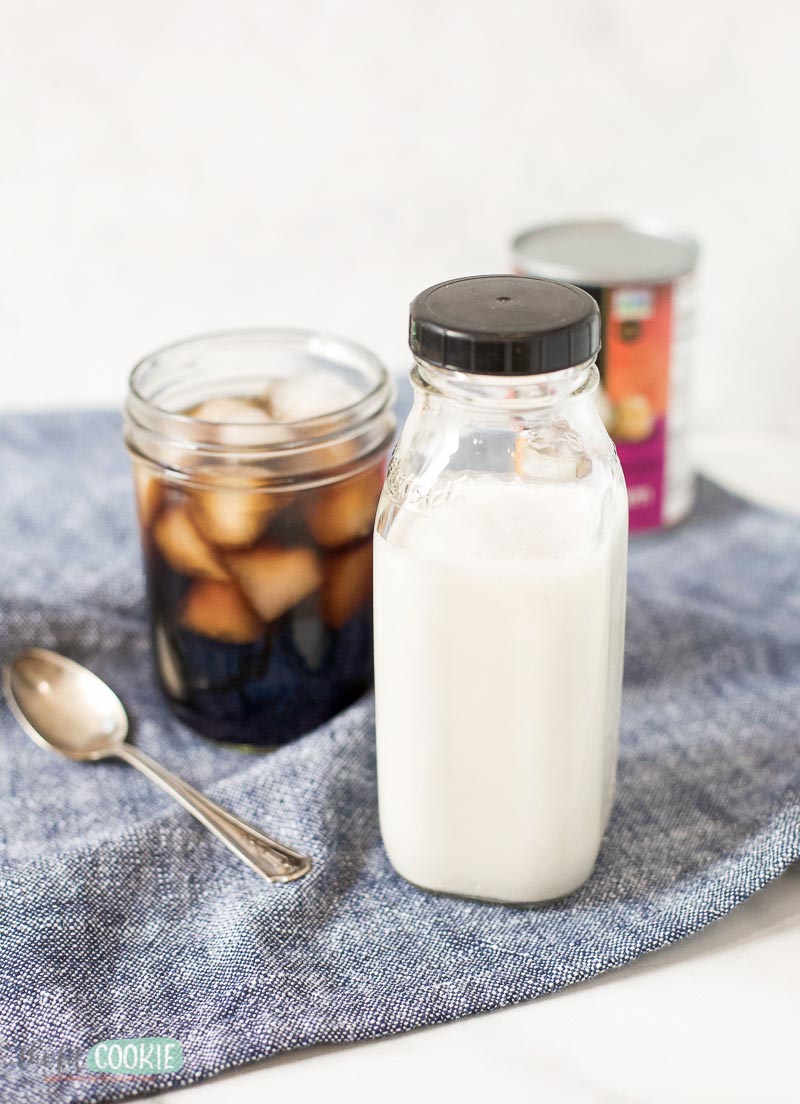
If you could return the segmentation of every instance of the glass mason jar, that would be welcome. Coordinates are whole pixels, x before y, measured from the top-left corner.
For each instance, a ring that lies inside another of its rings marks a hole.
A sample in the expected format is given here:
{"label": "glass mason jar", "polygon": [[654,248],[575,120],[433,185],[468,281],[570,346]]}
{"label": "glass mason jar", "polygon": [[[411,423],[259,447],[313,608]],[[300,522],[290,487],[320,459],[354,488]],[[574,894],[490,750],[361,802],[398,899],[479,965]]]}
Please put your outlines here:
{"label": "glass mason jar", "polygon": [[411,314],[414,404],[393,454],[378,511],[375,542],[375,684],[380,824],[388,856],[399,874],[422,888],[475,898],[537,904],[562,896],[582,885],[594,866],[613,800],[622,679],[627,545],[627,501],[620,464],[595,405],[599,319],[594,299],[570,285],[523,277],[491,276],[440,284],[416,297]]}
{"label": "glass mason jar", "polygon": [[161,350],[144,359],[132,372],[125,410],[125,440],[133,461],[156,668],[160,683],[175,713],[198,731],[218,741],[247,746],[277,746],[313,728],[360,696],[372,683],[371,533],[389,445],[394,434],[393,389],[383,365],[369,352],[338,337],[292,330],[254,330],[197,337]]}

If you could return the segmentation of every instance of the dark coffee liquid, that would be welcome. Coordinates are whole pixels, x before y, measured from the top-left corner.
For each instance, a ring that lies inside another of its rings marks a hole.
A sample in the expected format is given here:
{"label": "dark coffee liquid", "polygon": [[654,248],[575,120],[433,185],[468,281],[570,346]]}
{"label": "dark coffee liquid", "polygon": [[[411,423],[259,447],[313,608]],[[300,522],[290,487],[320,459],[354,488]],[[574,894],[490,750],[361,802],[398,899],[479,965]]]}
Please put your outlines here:
{"label": "dark coffee liquid", "polygon": [[323,487],[308,490],[266,491],[219,476],[217,483],[179,486],[140,464],[136,473],[155,661],[161,685],[176,714],[193,728],[214,740],[265,747],[283,744],[321,724],[363,694],[372,684],[372,526],[383,475],[382,463]]}

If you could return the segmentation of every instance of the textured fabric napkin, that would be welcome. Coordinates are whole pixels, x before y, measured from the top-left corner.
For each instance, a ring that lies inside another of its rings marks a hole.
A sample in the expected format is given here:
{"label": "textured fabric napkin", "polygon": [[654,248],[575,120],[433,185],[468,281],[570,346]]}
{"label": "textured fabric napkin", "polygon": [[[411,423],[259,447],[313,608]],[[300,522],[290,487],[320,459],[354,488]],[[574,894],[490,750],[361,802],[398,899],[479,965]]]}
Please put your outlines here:
{"label": "textured fabric napkin", "polygon": [[[172,719],[153,688],[130,481],[116,416],[96,413],[18,416],[0,419],[0,659],[30,645],[52,646],[91,666],[117,689],[135,720],[135,741],[203,789],[286,841],[309,848],[316,866],[308,879],[281,888],[261,881],[148,781],[121,764],[76,765],[34,747],[0,706],[0,819],[0,1097],[4,1104],[118,1099],[181,1084],[290,1048],[375,1037],[534,998],[618,965],[689,934],[733,908],[800,856],[800,522],[746,504],[705,482],[692,519],[672,532],[632,541],[623,729],[617,804],[594,877],[580,892],[560,903],[534,911],[424,895],[395,876],[381,847],[377,821],[371,699],[363,700],[328,725],[273,755],[255,758],[203,742]],[[82,1056],[99,1040],[171,1036],[183,1045],[184,1067],[174,1076],[117,1076],[87,1071]]]}

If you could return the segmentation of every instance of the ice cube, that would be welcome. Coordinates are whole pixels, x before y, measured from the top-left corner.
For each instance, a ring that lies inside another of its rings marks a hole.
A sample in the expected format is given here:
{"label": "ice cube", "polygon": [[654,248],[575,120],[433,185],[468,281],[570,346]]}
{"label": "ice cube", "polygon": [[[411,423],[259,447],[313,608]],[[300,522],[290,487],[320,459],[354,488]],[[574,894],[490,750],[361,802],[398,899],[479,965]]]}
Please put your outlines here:
{"label": "ice cube", "polygon": [[270,418],[263,406],[255,399],[231,397],[218,397],[200,403],[191,409],[190,413],[194,417],[205,421],[221,423],[248,424],[268,422]]}
{"label": "ice cube", "polygon": [[284,505],[288,504],[291,496],[286,492],[270,493],[260,487],[264,477],[259,470],[240,467],[220,470],[212,476],[208,473],[202,475],[209,485],[193,487],[191,499],[192,516],[201,533],[212,543],[224,549],[239,548],[252,544],[264,531],[271,517]]}
{"label": "ice cube", "polygon": [[279,422],[294,422],[335,413],[356,403],[361,397],[361,392],[353,385],[331,370],[317,369],[316,370],[274,381],[267,389],[265,402],[272,418]]}
{"label": "ice cube", "polygon": [[250,551],[229,553],[226,557],[226,564],[251,605],[265,621],[273,621],[318,589],[323,577],[319,559],[313,550],[305,547],[286,548],[272,547],[260,547]]}
{"label": "ice cube", "polygon": [[353,440],[345,440],[316,446],[313,453],[314,463],[314,469],[320,473],[332,471],[344,467],[352,462],[356,453],[356,446]]}
{"label": "ice cube", "polygon": [[514,453],[514,467],[517,474],[536,482],[565,482],[584,477],[592,471],[592,465],[580,439],[566,422],[560,420],[523,430],[516,438]]}
{"label": "ice cube", "polygon": [[241,644],[250,643],[258,639],[264,631],[261,621],[234,584],[215,580],[200,580],[193,584],[184,601],[180,619],[182,627],[217,640]]}
{"label": "ice cube", "polygon": [[326,564],[326,572],[322,590],[322,610],[323,618],[330,627],[337,629],[344,625],[370,597],[372,592],[372,543],[368,542],[352,549],[340,553],[330,558]]}
{"label": "ice cube", "polygon": [[195,577],[217,580],[228,580],[229,575],[218,555],[198,531],[184,506],[173,506],[161,514],[156,521],[153,530],[154,540],[161,553],[173,569],[177,572]]}
{"label": "ice cube", "polygon": [[149,528],[159,509],[163,496],[163,484],[153,469],[141,463],[134,462],[133,469],[137,503],[141,527],[145,529]]}
{"label": "ice cube", "polygon": [[309,528],[315,540],[324,547],[329,548],[341,546],[368,535],[372,530],[382,483],[382,468],[372,468],[360,474],[334,483],[318,492],[311,501],[308,517]]}
{"label": "ice cube", "polygon": [[204,401],[184,412],[193,418],[212,424],[208,436],[213,442],[233,448],[244,448],[261,443],[265,437],[264,429],[270,425],[273,420],[265,407],[255,398],[219,397]]}

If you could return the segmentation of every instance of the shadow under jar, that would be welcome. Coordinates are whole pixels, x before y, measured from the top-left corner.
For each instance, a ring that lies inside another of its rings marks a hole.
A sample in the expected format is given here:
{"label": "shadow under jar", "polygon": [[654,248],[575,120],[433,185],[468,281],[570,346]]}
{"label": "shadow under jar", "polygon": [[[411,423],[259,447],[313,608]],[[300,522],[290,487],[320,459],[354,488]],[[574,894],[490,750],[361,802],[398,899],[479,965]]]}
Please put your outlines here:
{"label": "shadow under jar", "polygon": [[369,351],[335,336],[290,330],[252,330],[201,336],[148,355],[132,372],[125,410],[125,439],[133,462],[156,669],[162,689],[178,717],[213,740],[245,746],[274,747],[309,731],[357,699],[372,684],[372,528],[394,426],[392,385],[382,364]]}

